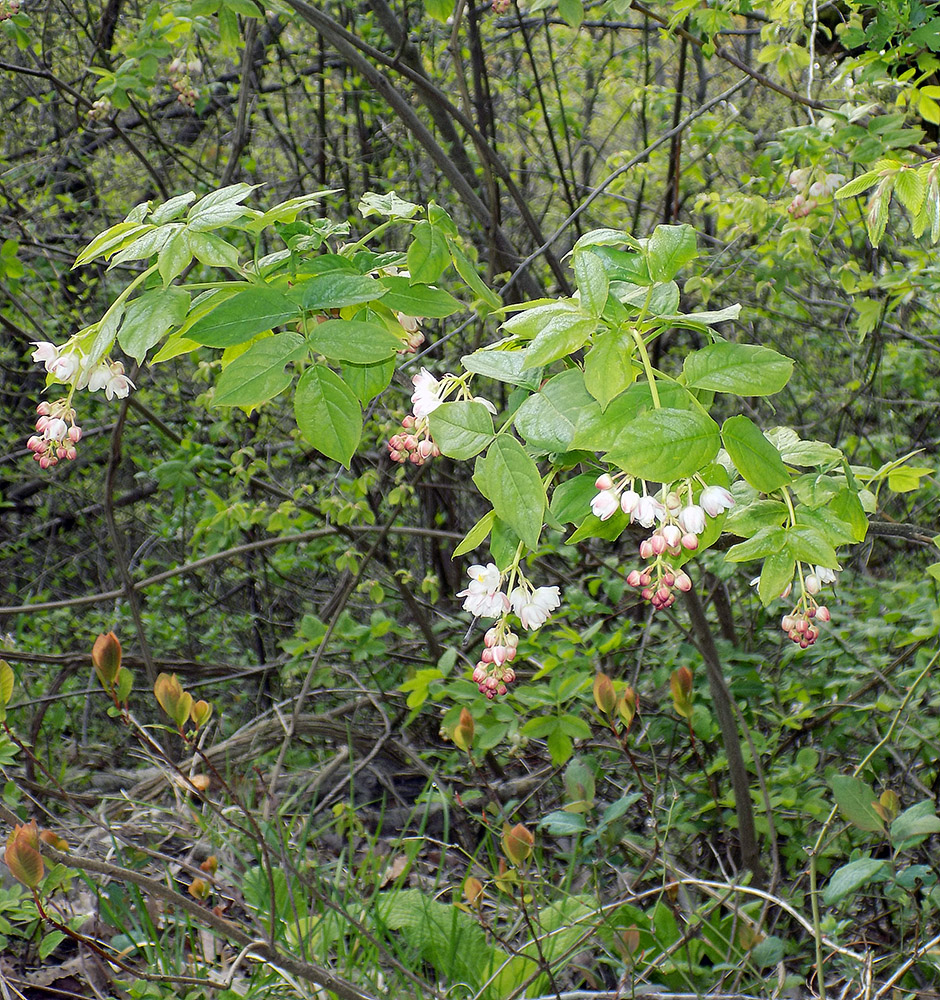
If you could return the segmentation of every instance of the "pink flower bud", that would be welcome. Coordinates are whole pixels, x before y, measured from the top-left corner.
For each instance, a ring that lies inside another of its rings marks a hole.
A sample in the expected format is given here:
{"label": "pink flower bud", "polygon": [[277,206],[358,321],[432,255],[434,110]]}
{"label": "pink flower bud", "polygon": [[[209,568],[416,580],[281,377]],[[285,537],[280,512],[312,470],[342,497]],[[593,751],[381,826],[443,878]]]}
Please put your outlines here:
{"label": "pink flower bud", "polygon": [[402,462],[403,460],[402,456],[400,452],[396,450],[390,450],[389,455],[392,461],[397,462]]}
{"label": "pink flower bud", "polygon": [[639,587],[641,584],[641,573],[635,569],[628,574],[627,583],[632,587]]}
{"label": "pink flower bud", "polygon": [[42,416],[46,416],[50,414],[50,404],[46,401],[42,401],[37,405],[36,409],[36,413]]}
{"label": "pink flower bud", "polygon": [[680,528],[675,524],[667,524],[662,527],[661,531],[661,535],[668,547],[673,548],[679,544],[682,536]]}
{"label": "pink flower bud", "polygon": [[675,585],[681,592],[689,592],[692,588],[692,580],[684,571],[680,571],[676,577]]}
{"label": "pink flower bud", "polygon": [[671,572],[667,572],[663,575],[662,580],[663,584],[670,589],[675,583],[676,579],[675,575]]}
{"label": "pink flower bud", "polygon": [[513,683],[516,677],[515,672],[512,668],[504,669],[503,675],[503,679],[506,684]]}
{"label": "pink flower bud", "polygon": [[828,607],[821,605],[816,610],[816,615],[817,619],[826,622],[830,621],[831,616]]}
{"label": "pink flower bud", "polygon": [[788,633],[794,630],[795,624],[795,619],[790,615],[786,615],[782,617],[781,625],[782,629]]}
{"label": "pink flower bud", "polygon": [[660,555],[669,547],[666,539],[661,533],[656,533],[648,540],[654,554]]}
{"label": "pink flower bud", "polygon": [[32,452],[40,454],[45,451],[45,443],[43,439],[37,435],[32,435],[27,442],[27,448]]}
{"label": "pink flower bud", "polygon": [[693,551],[697,549],[699,544],[698,538],[695,534],[687,533],[681,537],[681,544],[687,551]]}
{"label": "pink flower bud", "polygon": [[639,550],[640,559],[646,560],[650,559],[654,554],[654,550],[651,542],[649,539],[645,539],[640,543]]}
{"label": "pink flower bud", "polygon": [[425,459],[432,457],[433,447],[432,442],[426,439],[418,442],[417,450],[420,456]]}
{"label": "pink flower bud", "polygon": [[472,676],[473,681],[479,685],[485,680],[487,673],[485,666],[479,663],[474,670]]}
{"label": "pink flower bud", "polygon": [[595,487],[600,491],[604,491],[611,490],[613,486],[613,478],[607,473],[603,473],[596,478]]}
{"label": "pink flower bud", "polygon": [[404,417],[402,421],[402,426],[406,429],[410,429],[414,427],[415,423],[415,418],[410,414]]}
{"label": "pink flower bud", "polygon": [[814,574],[807,574],[804,580],[805,589],[809,594],[814,595],[820,592],[821,587],[821,583],[818,576]]}
{"label": "pink flower bud", "polygon": [[484,643],[486,647],[491,647],[497,642],[498,634],[496,627],[492,627],[484,634]]}
{"label": "pink flower bud", "polygon": [[74,444],[80,441],[82,437],[82,430],[78,425],[73,425],[69,428],[68,435],[69,438]]}

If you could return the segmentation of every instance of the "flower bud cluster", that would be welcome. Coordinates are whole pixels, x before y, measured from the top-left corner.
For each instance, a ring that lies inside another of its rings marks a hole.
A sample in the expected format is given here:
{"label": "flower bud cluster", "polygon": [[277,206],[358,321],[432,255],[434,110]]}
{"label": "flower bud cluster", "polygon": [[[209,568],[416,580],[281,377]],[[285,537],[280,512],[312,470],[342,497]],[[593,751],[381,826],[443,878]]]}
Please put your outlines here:
{"label": "flower bud cluster", "polygon": [[0,0],[0,22],[12,17],[18,13],[20,9],[20,0]]}
{"label": "flower bud cluster", "polygon": [[509,665],[517,654],[518,638],[506,625],[502,619],[498,624],[487,631],[484,637],[484,648],[480,659],[473,672],[472,679],[478,686],[480,692],[490,699],[507,693],[507,686],[515,680],[515,671]]}
{"label": "flower bud cluster", "polygon": [[172,60],[168,67],[168,74],[172,88],[178,92],[177,101],[185,107],[194,107],[199,92],[193,86],[192,77],[201,73],[203,68],[201,60],[195,57],[187,59],[183,57],[177,57]]}
{"label": "flower bud cluster", "polygon": [[425,338],[420,329],[420,317],[415,317],[397,311],[396,318],[406,335],[404,345],[399,354],[414,354],[425,342]]}
{"label": "flower bud cluster", "polygon": [[27,440],[27,447],[33,454],[34,459],[44,470],[56,465],[60,461],[72,461],[77,457],[76,445],[83,435],[81,429],[75,422],[75,412],[65,398],[53,402],[43,401],[37,407],[38,418],[35,425],[36,433]]}
{"label": "flower bud cluster", "polygon": [[407,415],[402,422],[402,431],[392,436],[387,443],[389,455],[393,462],[403,463],[409,461],[419,466],[429,459],[440,455],[440,450],[430,437],[427,419],[422,420],[420,429],[413,415]]}
{"label": "flower bud cluster", "polygon": [[511,0],[492,0],[492,9],[495,15],[502,15],[507,13],[511,6]]}
{"label": "flower bud cluster", "polygon": [[89,122],[103,121],[109,117],[113,109],[111,101],[106,96],[95,101],[87,113],[87,118]]}
{"label": "flower bud cluster", "polygon": [[788,185],[797,192],[787,207],[787,211],[794,219],[805,217],[818,207],[819,201],[828,199],[845,181],[844,175],[837,173],[824,173],[821,178],[811,182],[813,170],[807,167],[793,170],[788,177]]}
{"label": "flower bud cluster", "polygon": [[800,571],[801,596],[793,610],[782,618],[781,627],[789,639],[804,649],[814,644],[820,633],[818,622],[830,622],[831,615],[827,605],[818,603],[816,596],[825,584],[833,584],[836,579],[836,573],[830,569],[816,565],[812,572],[804,574]]}

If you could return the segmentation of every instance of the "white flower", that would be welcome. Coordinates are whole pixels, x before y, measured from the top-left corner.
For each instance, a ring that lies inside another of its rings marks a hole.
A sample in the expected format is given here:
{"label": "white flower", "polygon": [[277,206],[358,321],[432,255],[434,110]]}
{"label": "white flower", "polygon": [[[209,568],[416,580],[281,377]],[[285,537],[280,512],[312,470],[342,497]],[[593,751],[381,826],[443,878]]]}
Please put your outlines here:
{"label": "white flower", "polygon": [[408,333],[414,333],[418,331],[421,318],[408,315],[400,312],[396,312],[396,318],[403,329]]}
{"label": "white flower", "polygon": [[478,564],[472,565],[468,571],[471,581],[468,588],[456,596],[466,598],[463,607],[474,616],[492,618],[497,618],[510,608],[510,602],[506,595],[500,591],[501,575],[495,564],[490,563],[485,566]]}
{"label": "white flower", "polygon": [[47,372],[51,372],[53,364],[57,361],[59,354],[58,348],[50,342],[32,342],[32,346],[37,347],[32,356],[32,361],[36,363],[43,363]]}
{"label": "white flower", "polygon": [[51,417],[45,427],[45,438],[50,441],[60,441],[66,436],[68,429],[66,422],[62,419],[58,417]]}
{"label": "white flower", "polygon": [[411,397],[413,405],[413,413],[416,419],[426,417],[438,407],[442,401],[440,395],[442,387],[440,382],[423,367],[419,374],[412,377],[415,390]]}
{"label": "white flower", "polygon": [[817,565],[814,566],[815,574],[818,578],[821,584],[833,584],[836,582],[837,576],[836,572],[828,568]]}
{"label": "white flower", "polygon": [[80,372],[82,367],[82,358],[76,351],[60,355],[46,365],[47,370],[62,382],[67,383],[73,381]]}
{"label": "white flower", "polygon": [[704,488],[699,499],[701,507],[706,511],[709,516],[715,517],[724,511],[732,508],[735,504],[734,498],[728,490],[721,486],[714,485]]}
{"label": "white flower", "polygon": [[661,520],[664,518],[666,511],[665,507],[657,500],[649,495],[640,497],[633,514],[633,519],[644,527],[648,528],[652,527],[656,519]]}
{"label": "white flower", "polygon": [[540,587],[530,593],[526,588],[520,587],[515,588],[510,596],[512,607],[524,628],[528,630],[534,630],[539,628],[548,620],[550,613],[560,605],[560,592],[557,586],[551,587]]}
{"label": "white flower", "polygon": [[130,390],[135,387],[131,381],[124,372],[124,365],[120,362],[100,362],[87,374],[87,388],[92,392],[104,389],[107,399],[120,398],[126,398]]}
{"label": "white flower", "polygon": [[621,496],[620,502],[622,511],[629,515],[633,514],[641,497],[634,489],[627,489]]}
{"label": "white flower", "polygon": [[593,514],[602,520],[606,520],[612,516],[619,508],[619,500],[617,494],[611,490],[602,490],[591,500],[591,507]]}
{"label": "white flower", "polygon": [[706,526],[704,509],[698,505],[692,504],[683,508],[679,512],[677,518],[679,524],[683,532],[698,535],[704,531]]}

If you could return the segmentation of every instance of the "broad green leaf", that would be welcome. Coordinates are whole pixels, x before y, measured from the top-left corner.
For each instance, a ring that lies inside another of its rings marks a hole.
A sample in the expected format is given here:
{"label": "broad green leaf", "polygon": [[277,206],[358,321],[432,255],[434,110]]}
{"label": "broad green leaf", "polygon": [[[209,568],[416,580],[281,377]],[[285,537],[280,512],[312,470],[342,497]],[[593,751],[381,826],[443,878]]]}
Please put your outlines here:
{"label": "broad green leaf", "polygon": [[672,315],[658,317],[664,323],[668,323],[672,326],[703,330],[707,330],[717,324],[737,319],[740,315],[741,307],[738,303],[713,312],[708,310],[691,313],[679,313]]}
{"label": "broad green leaf", "polygon": [[598,409],[598,405],[587,392],[581,372],[576,369],[571,369],[549,379],[540,391],[529,396],[517,410],[514,419],[516,429],[532,448],[547,452],[564,452],[570,448],[575,432],[577,421],[587,409]]}
{"label": "broad green leaf", "polygon": [[584,370],[584,382],[587,390],[599,405],[605,411],[611,400],[618,396],[633,383],[640,368],[634,365],[632,358],[634,346],[633,338],[628,331],[621,329],[600,331],[594,336],[592,349],[585,355]]}
{"label": "broad green leaf", "polygon": [[149,360],[151,365],[161,363],[184,354],[188,354],[195,350],[199,349],[202,345],[190,340],[178,331],[168,337],[160,351]]}
{"label": "broad green leaf", "polygon": [[765,607],[775,600],[779,598],[786,588],[792,583],[795,570],[795,561],[793,557],[787,550],[772,553],[765,558],[759,580],[758,591],[762,603]]}
{"label": "broad green leaf", "polygon": [[560,16],[572,27],[576,29],[580,27],[584,16],[584,8],[582,0],[559,0],[558,6]]}
{"label": "broad green leaf", "polygon": [[274,328],[288,321],[299,318],[299,310],[296,304],[276,290],[263,285],[245,285],[239,291],[227,298],[185,331],[187,338],[201,344],[212,347],[228,347],[249,340],[258,334]]}
{"label": "broad green leaf", "polygon": [[689,387],[743,395],[769,395],[778,392],[786,385],[792,373],[793,362],[772,349],[755,345],[718,342],[687,355],[682,369]]}
{"label": "broad green leaf", "polygon": [[868,520],[858,495],[854,490],[847,487],[839,491],[829,504],[832,513],[848,524],[852,533],[854,542],[860,542],[866,538],[868,527]]}
{"label": "broad green leaf", "polygon": [[726,553],[725,558],[731,562],[744,562],[767,557],[782,551],[787,541],[787,536],[783,527],[768,526],[760,529],[750,538],[731,547]]}
{"label": "broad green leaf", "polygon": [[722,427],[721,439],[739,473],[753,487],[763,493],[770,493],[789,482],[790,476],[778,452],[753,422],[743,414],[726,419]]}
{"label": "broad green leaf", "polygon": [[697,252],[695,233],[690,225],[662,225],[655,228],[647,246],[650,274],[655,282],[670,282],[684,266],[696,258]]}
{"label": "broad green leaf", "polygon": [[833,872],[826,888],[823,893],[824,904],[831,906],[870,884],[883,881],[890,876],[890,867],[885,859],[862,858],[842,866]]}
{"label": "broad green leaf", "polygon": [[493,527],[496,512],[491,510],[484,514],[469,531],[453,552],[453,559],[476,549],[489,535]]}
{"label": "broad green leaf", "polygon": [[595,485],[596,476],[589,474],[582,474],[559,484],[553,491],[549,510],[559,522],[579,524],[591,511],[591,501],[598,491]]}
{"label": "broad green leaf", "polygon": [[429,416],[430,425],[432,436],[444,455],[459,460],[467,460],[477,455],[492,442],[494,434],[492,416],[485,406],[475,401],[464,400],[441,404]]}
{"label": "broad green leaf", "polygon": [[251,214],[250,210],[240,204],[257,186],[241,183],[228,186],[209,193],[193,205],[187,215],[186,222],[187,228],[194,232],[203,232],[222,227]]}
{"label": "broad green leaf", "polygon": [[799,507],[796,513],[796,520],[799,525],[803,525],[816,529],[833,546],[852,544],[857,540],[852,526],[838,517],[828,505],[815,509],[810,509],[804,506]]}
{"label": "broad green leaf", "polygon": [[611,281],[626,282],[636,286],[648,286],[652,281],[646,259],[639,253],[616,250],[608,246],[597,246],[592,244],[592,251],[603,263]]}
{"label": "broad green leaf", "polygon": [[568,355],[581,348],[596,328],[598,322],[592,317],[579,313],[578,314],[560,315],[557,320],[543,328],[535,337],[525,351],[526,367],[533,368],[547,365]]}
{"label": "broad green leaf", "polygon": [[866,172],[839,188],[835,193],[834,197],[839,200],[862,193],[877,184],[883,175],[883,171],[879,169]]}
{"label": "broad green leaf", "polygon": [[[294,222],[298,214],[330,195],[339,193],[341,189],[327,189],[292,198],[278,204],[252,219],[245,227],[248,232],[257,233],[276,222],[288,224]],[[317,220],[318,224],[328,220]]]}
{"label": "broad green leaf", "polygon": [[109,264],[108,270],[128,261],[149,259],[153,255],[159,253],[173,236],[183,230],[182,224],[171,224],[144,232],[112,257]]}
{"label": "broad green leaf", "polygon": [[408,250],[407,259],[409,273],[412,280],[431,285],[439,279],[444,269],[450,263],[450,255],[446,238],[439,228],[426,221],[422,221],[415,226],[413,232],[413,240]]}
{"label": "broad green leaf", "polygon": [[662,408],[649,410],[637,417],[618,434],[616,447],[607,458],[626,471],[641,478],[666,483],[692,475],[714,459],[720,448],[719,428],[703,411]]}
{"label": "broad green leaf", "polygon": [[447,19],[454,13],[454,0],[424,0],[424,4],[425,10],[428,16],[441,23],[446,23]]}
{"label": "broad green leaf", "polygon": [[126,310],[118,335],[118,340],[123,351],[139,363],[143,361],[150,349],[165,336],[168,330],[183,323],[190,306],[190,296],[184,289],[177,286],[153,288],[131,301]]}
{"label": "broad green leaf", "polygon": [[[595,317],[600,317],[607,302],[610,281],[606,270],[600,258],[588,249],[574,252],[573,267],[578,287],[580,306],[588,313]],[[581,0],[574,0],[580,4]]]}
{"label": "broad green leaf", "polygon": [[209,266],[217,267],[238,268],[239,253],[236,247],[212,233],[192,231],[187,231],[185,235],[186,244],[198,261]]}
{"label": "broad green leaf", "polygon": [[491,556],[493,561],[501,571],[505,571],[514,561],[520,541],[519,535],[503,520],[496,516],[494,511],[494,516],[489,547]]}
{"label": "broad green leaf", "polygon": [[551,836],[574,836],[585,831],[587,827],[587,822],[584,815],[577,813],[558,810],[548,814],[539,821],[538,828]]}
{"label": "broad green leaf", "polygon": [[322,323],[312,325],[306,339],[312,349],[328,358],[364,365],[377,363],[393,357],[403,346],[403,342],[385,327],[375,323],[353,320],[332,319]]}
{"label": "broad green leaf", "polygon": [[517,533],[528,548],[535,549],[540,535],[546,503],[545,490],[536,464],[516,439],[504,434],[497,437],[483,457],[478,459],[473,479],[479,490],[493,505],[496,515]]}
{"label": "broad green leaf", "polygon": [[561,299],[523,308],[503,323],[501,328],[509,334],[520,339],[532,340],[542,332],[564,331],[574,323],[587,320],[594,326],[595,320],[583,311],[578,303],[572,299]]}
{"label": "broad green leaf", "polygon": [[383,297],[386,293],[384,286],[374,278],[351,271],[332,269],[323,273],[300,278],[286,294],[305,309],[319,311],[331,310],[372,301]]}
{"label": "broad green leaf", "polygon": [[828,780],[835,799],[844,818],[863,831],[883,833],[885,828],[883,819],[874,807],[878,799],[868,784],[860,778],[846,775],[834,775]]}
{"label": "broad green leaf", "polygon": [[760,528],[778,526],[782,525],[788,516],[788,511],[786,506],[783,502],[766,499],[755,501],[749,504],[737,506],[728,513],[725,523],[725,527],[729,532],[744,537],[749,537],[756,533]]}
{"label": "broad green leaf", "polygon": [[251,17],[258,17],[262,16],[262,11],[257,4],[250,0],[221,0],[222,4],[234,13],[244,16]]}
{"label": "broad green leaf", "polygon": [[923,841],[927,836],[940,832],[940,817],[936,816],[935,805],[931,800],[924,800],[910,807],[896,817],[890,827],[890,837],[895,850],[909,849]]}
{"label": "broad green leaf", "polygon": [[392,219],[411,219],[420,209],[418,205],[404,200],[394,193],[380,194],[373,192],[368,192],[362,196],[357,209],[363,217],[378,215]]}
{"label": "broad green leaf", "polygon": [[836,570],[841,568],[835,550],[820,531],[813,527],[799,524],[785,528],[787,541],[787,547],[792,556],[799,561],[820,565],[824,567]]}
{"label": "broad green leaf", "polygon": [[653,284],[651,293],[649,287],[615,282],[611,283],[611,291],[624,305],[632,305],[638,310],[645,310],[645,315],[672,325],[677,325],[667,318],[677,314],[680,300],[679,286],[673,281],[668,282]]}
{"label": "broad green leaf", "polygon": [[189,264],[193,257],[184,229],[174,233],[167,241],[158,254],[158,269],[164,284],[169,285]]}
{"label": "broad green leaf", "polygon": [[525,352],[517,350],[497,350],[484,348],[471,355],[466,355],[461,358],[461,363],[467,371],[500,381],[534,390],[539,387],[541,380],[541,370],[526,369]]}
{"label": "broad green leaf", "polygon": [[[625,433],[631,422],[643,412],[654,407],[648,382],[635,382],[624,392],[612,400],[603,412],[598,404],[578,414],[577,429],[571,448],[606,452],[620,449],[620,436]],[[664,408],[677,409],[697,409],[698,405],[690,393],[678,383],[666,381],[657,381],[660,403]],[[627,447],[626,437],[623,446]]]}
{"label": "broad green leaf", "polygon": [[409,316],[432,318],[445,318],[461,310],[461,304],[446,291],[423,284],[411,284],[408,278],[401,276],[385,276],[380,279],[380,283],[388,290],[382,300],[384,306]]}
{"label": "broad green leaf", "polygon": [[304,339],[299,333],[287,332],[264,339],[253,345],[224,369],[217,383],[212,405],[251,407],[257,406],[282,392],[292,382],[293,372],[285,369],[288,364],[304,356],[307,350]]}
{"label": "broad green leaf", "polygon": [[616,540],[629,525],[629,516],[618,510],[609,518],[605,520],[600,519],[590,512],[583,518],[575,531],[566,540],[566,544],[573,545],[590,538],[597,538],[605,540]]}
{"label": "broad green leaf", "polygon": [[390,358],[384,361],[374,364],[360,365],[352,363],[345,363],[342,367],[342,379],[354,393],[363,405],[369,402],[387,387],[390,383],[395,371],[395,358]]}
{"label": "broad green leaf", "polygon": [[314,447],[327,457],[340,462],[348,467],[360,439],[362,430],[362,415],[358,399],[345,383],[328,367],[317,364],[306,370],[299,381],[294,399],[295,417],[302,436]]}
{"label": "broad green leaf", "polygon": [[159,226],[172,221],[181,216],[186,209],[195,199],[195,193],[190,191],[181,195],[171,198],[152,211],[151,220],[155,225]]}

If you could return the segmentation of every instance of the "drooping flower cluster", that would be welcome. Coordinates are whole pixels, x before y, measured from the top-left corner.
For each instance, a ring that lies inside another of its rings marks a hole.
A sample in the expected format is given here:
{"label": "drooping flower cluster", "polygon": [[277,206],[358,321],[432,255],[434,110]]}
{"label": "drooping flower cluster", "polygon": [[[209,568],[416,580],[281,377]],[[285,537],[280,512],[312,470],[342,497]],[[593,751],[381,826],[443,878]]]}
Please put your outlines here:
{"label": "drooping flower cluster", "polygon": [[201,73],[203,68],[201,60],[196,57],[189,58],[177,57],[172,60],[168,67],[168,74],[172,88],[178,92],[177,101],[185,107],[193,108],[198,97],[198,92],[193,85],[192,77]]}
{"label": "drooping flower cluster", "polygon": [[813,172],[810,167],[794,169],[788,176],[788,185],[797,192],[787,207],[787,211],[794,219],[805,217],[818,207],[819,201],[830,198],[845,181],[844,175],[837,173],[825,173],[817,180],[810,182]]}
{"label": "drooping flower cluster", "polygon": [[599,491],[591,503],[592,512],[603,521],[619,510],[627,514],[631,522],[649,528],[656,527],[652,535],[640,544],[639,555],[648,565],[642,569],[633,569],[626,579],[629,584],[640,589],[642,597],[658,609],[668,608],[675,600],[674,589],[685,592],[691,589],[692,581],[686,573],[674,567],[669,558],[698,548],[700,535],[706,530],[706,516],[716,517],[734,505],[734,498],[726,488],[718,486],[705,486],[694,503],[694,484],[688,480],[680,484],[677,489],[666,491],[662,500],[649,494],[646,483],[640,482],[642,494],[635,489],[636,480],[628,475],[613,477],[604,472],[594,484]]}
{"label": "drooping flower cluster", "polygon": [[[804,649],[814,644],[820,634],[817,622],[829,622],[831,617],[828,607],[815,599],[825,584],[834,584],[837,577],[833,570],[818,565],[813,567],[813,572],[804,574],[800,565],[798,573],[801,595],[792,611],[782,617],[781,626],[789,639]],[[783,596],[791,589],[788,587]]]}
{"label": "drooping flower cluster", "polygon": [[497,694],[505,694],[507,685],[515,679],[515,672],[507,665],[515,658],[519,638],[510,630],[507,617],[510,610],[517,616],[523,628],[530,631],[540,628],[560,604],[560,592],[557,586],[536,588],[515,568],[509,572],[511,587],[513,579],[518,578],[518,584],[507,594],[503,589],[503,575],[493,562],[486,565],[476,564],[467,570],[471,581],[468,587],[456,596],[465,598],[463,607],[475,617],[498,618],[496,625],[488,630],[484,638],[485,648],[473,673],[473,681],[478,684],[480,692],[492,699]]}
{"label": "drooping flower cluster", "polygon": [[125,398],[134,387],[121,362],[85,356],[78,349],[61,349],[50,342],[34,342],[33,362],[44,364],[45,371],[57,381],[71,387],[67,397],[52,401],[43,401],[37,408],[36,434],[29,438],[27,446],[42,469],[50,468],[63,460],[73,460],[76,456],[76,445],[83,434],[76,422],[76,413],[70,402],[75,391],[85,389],[92,392],[103,390],[108,399]]}
{"label": "drooping flower cluster", "polygon": [[0,0],[0,22],[12,17],[18,13],[20,9],[20,0]]}
{"label": "drooping flower cluster", "polygon": [[428,416],[451,395],[458,399],[468,399],[481,403],[493,414],[497,412],[495,406],[484,398],[472,395],[467,385],[469,379],[465,376],[461,377],[448,373],[438,379],[424,368],[413,377],[412,412],[403,419],[401,431],[392,436],[386,445],[392,461],[402,463],[409,461],[419,466],[430,458],[439,456],[441,452],[431,436]]}
{"label": "drooping flower cluster", "polygon": [[53,402],[43,401],[37,407],[38,418],[35,425],[36,433],[28,439],[27,446],[42,469],[47,469],[63,461],[73,460],[78,456],[75,446],[82,436],[81,428],[75,423],[75,412],[64,398]]}

